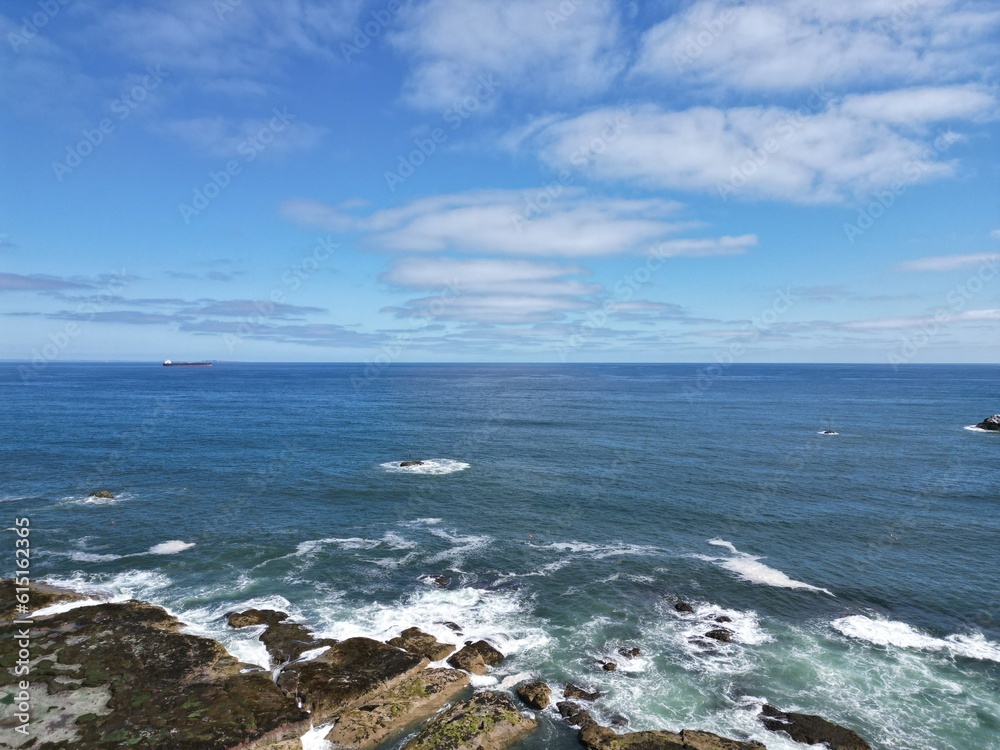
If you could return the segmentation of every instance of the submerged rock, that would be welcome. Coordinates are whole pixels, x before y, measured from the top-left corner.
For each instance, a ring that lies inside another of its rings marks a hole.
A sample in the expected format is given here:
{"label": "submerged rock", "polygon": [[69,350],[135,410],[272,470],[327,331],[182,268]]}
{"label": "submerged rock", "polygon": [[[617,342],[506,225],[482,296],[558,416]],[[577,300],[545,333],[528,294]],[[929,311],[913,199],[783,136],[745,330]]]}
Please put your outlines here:
{"label": "submerged rock", "polygon": [[411,740],[403,746],[403,750],[500,750],[512,744],[537,727],[537,721],[520,713],[510,698],[501,693],[484,692],[476,695],[468,701],[458,704],[438,715],[430,722]]}
{"label": "submerged rock", "polygon": [[621,647],[617,650],[619,654],[626,658],[631,659],[638,657],[641,653],[640,647]]}
{"label": "submerged rock", "polygon": [[528,706],[540,710],[545,709],[549,704],[551,696],[551,690],[548,685],[542,682],[532,682],[517,687],[516,692],[520,699]]}
{"label": "submerged rock", "polygon": [[325,740],[335,747],[354,748],[358,750],[373,750],[400,733],[411,724],[432,715],[469,685],[469,676],[463,672],[451,669],[427,669],[410,679],[389,690],[362,706],[339,716],[334,727],[325,735]]}
{"label": "submerged rock", "polygon": [[603,693],[596,691],[592,692],[587,690],[580,686],[573,683],[567,683],[564,690],[563,695],[566,698],[573,698],[590,701],[594,701],[601,697]]}
{"label": "submerged rock", "polygon": [[[33,750],[61,749],[92,750],[123,746],[140,750],[192,750],[233,747],[254,740],[278,728],[304,720],[308,715],[276,686],[267,672],[243,672],[244,666],[215,641],[179,632],[183,624],[160,607],[136,601],[85,606],[34,620],[31,644],[34,660],[31,676],[32,710],[31,737],[24,737]],[[0,638],[0,664],[7,668],[18,659],[15,638]],[[0,692],[12,691],[17,679],[9,668],[0,669]],[[5,737],[21,737],[5,730]]]}
{"label": "submerged rock", "polygon": [[427,659],[375,640],[358,637],[338,642],[314,660],[291,663],[278,674],[277,683],[287,694],[300,697],[304,707],[313,712],[313,722],[321,723],[328,718],[366,704],[379,694],[392,689],[401,683],[414,677],[428,665]]}
{"label": "submerged rock", "polygon": [[485,675],[488,671],[488,667],[499,665],[504,659],[503,654],[485,640],[470,642],[448,659],[448,664],[458,669],[462,669],[477,675]]}
{"label": "submerged rock", "polygon": [[985,430],[996,431],[1000,431],[1000,414],[996,414],[986,418],[986,419],[976,425],[977,428]]}
{"label": "submerged rock", "polygon": [[705,635],[707,637],[720,642],[732,642],[733,632],[727,629],[722,628],[718,628],[709,631]]}
{"label": "submerged rock", "polygon": [[717,623],[732,623],[732,618],[723,614],[722,616],[715,617],[714,620]]}
{"label": "submerged rock", "polygon": [[595,722],[590,713],[577,703],[570,701],[562,701],[557,703],[557,709],[562,717],[569,723],[575,726],[582,727]]}
{"label": "submerged rock", "polygon": [[617,671],[618,667],[617,663],[613,661],[607,661],[602,663],[602,667],[604,671],[608,671],[610,672]]}
{"label": "submerged rock", "polygon": [[787,733],[794,741],[810,745],[826,743],[831,750],[871,750],[870,744],[854,731],[828,721],[820,716],[787,712],[783,712],[773,706],[765,704],[760,715],[761,721],[768,730]]}
{"label": "submerged rock", "polygon": [[674,608],[677,612],[684,613],[693,613],[694,609],[692,605],[682,600],[675,603]]}
{"label": "submerged rock", "polygon": [[419,628],[413,627],[403,631],[400,636],[389,640],[389,644],[405,650],[411,653],[426,657],[432,662],[439,661],[445,658],[455,650],[455,645],[438,642],[434,636],[423,632]]}
{"label": "submerged rock", "polygon": [[109,491],[105,490],[92,491],[88,496],[89,497],[104,499],[114,499],[114,494]]}
{"label": "submerged rock", "polygon": [[733,740],[712,733],[692,730],[683,730],[678,733],[662,730],[623,733],[619,733],[595,723],[589,723],[581,729],[579,737],[582,744],[590,750],[766,750],[765,746],[757,742]]}
{"label": "submerged rock", "polygon": [[414,466],[420,466],[424,464],[424,461],[420,460],[409,460],[400,462],[399,467],[404,468]]}

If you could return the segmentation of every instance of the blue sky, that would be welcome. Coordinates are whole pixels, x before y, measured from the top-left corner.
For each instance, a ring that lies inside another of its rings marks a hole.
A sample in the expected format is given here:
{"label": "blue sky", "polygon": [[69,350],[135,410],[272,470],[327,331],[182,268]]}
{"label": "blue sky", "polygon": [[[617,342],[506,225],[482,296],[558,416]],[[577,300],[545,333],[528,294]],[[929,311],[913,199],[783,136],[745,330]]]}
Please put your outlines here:
{"label": "blue sky", "polygon": [[397,361],[1000,362],[1000,165],[997,74],[1000,9],[994,2],[946,0],[707,0],[630,3],[599,0],[343,0],[182,0],[128,4],[80,0],[5,3],[0,18],[3,111],[0,194],[0,358],[46,363],[74,359],[194,359],[391,362]]}

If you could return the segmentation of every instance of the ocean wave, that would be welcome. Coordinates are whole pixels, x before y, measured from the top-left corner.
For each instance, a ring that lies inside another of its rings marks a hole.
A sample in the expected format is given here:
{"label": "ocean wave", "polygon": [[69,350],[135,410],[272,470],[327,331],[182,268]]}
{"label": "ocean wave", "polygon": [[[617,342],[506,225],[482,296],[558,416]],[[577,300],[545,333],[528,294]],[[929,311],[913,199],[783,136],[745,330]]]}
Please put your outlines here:
{"label": "ocean wave", "polygon": [[873,618],[863,615],[853,615],[835,620],[830,624],[833,628],[845,636],[869,642],[880,646],[943,652],[956,656],[986,661],[1000,662],[1000,645],[988,640],[981,633],[965,634],[955,634],[940,638],[925,634],[903,622],[879,618]]}
{"label": "ocean wave", "polygon": [[102,599],[88,598],[83,600],[62,602],[42,608],[33,612],[31,617],[44,617],[69,611],[79,608],[99,605],[105,603]]}
{"label": "ocean wave", "polygon": [[76,562],[104,562],[118,560],[126,556],[108,553],[104,554],[82,551],[60,552],[51,552],[47,551],[46,554],[50,556],[67,558]]}
{"label": "ocean wave", "polygon": [[391,473],[401,473],[421,475],[444,475],[462,471],[470,467],[470,463],[449,459],[424,459],[420,465],[402,467],[400,461],[381,463],[380,467]]}
{"label": "ocean wave", "polygon": [[379,539],[372,539],[357,537],[342,538],[334,537],[306,541],[298,544],[294,556],[307,556],[325,546],[333,546],[342,550],[367,550],[385,547],[395,550],[404,550],[416,548],[418,543],[407,539],[394,532],[389,531]]}
{"label": "ocean wave", "polygon": [[996,434],[1000,434],[995,430],[988,430],[981,428],[976,425],[970,425],[964,427],[964,429],[975,432]]}
{"label": "ocean wave", "polygon": [[150,547],[147,554],[176,554],[196,546],[194,542],[185,542],[181,540],[171,540]]}
{"label": "ocean wave", "polygon": [[331,750],[332,744],[325,740],[326,735],[334,725],[334,721],[317,727],[311,726],[309,730],[300,738],[302,750]]}
{"label": "ocean wave", "polygon": [[763,558],[754,556],[741,552],[730,542],[719,539],[708,540],[709,544],[726,548],[732,552],[733,556],[729,558],[714,558],[698,555],[696,557],[716,564],[725,569],[735,573],[741,578],[751,583],[783,588],[807,590],[824,593],[832,597],[835,596],[830,590],[793,579],[783,572],[759,562]]}
{"label": "ocean wave", "polygon": [[115,574],[86,574],[79,571],[68,577],[46,576],[41,580],[50,585],[101,598],[106,601],[121,601],[132,599],[150,601],[156,593],[171,586],[173,582],[169,577],[158,571],[132,569]]}

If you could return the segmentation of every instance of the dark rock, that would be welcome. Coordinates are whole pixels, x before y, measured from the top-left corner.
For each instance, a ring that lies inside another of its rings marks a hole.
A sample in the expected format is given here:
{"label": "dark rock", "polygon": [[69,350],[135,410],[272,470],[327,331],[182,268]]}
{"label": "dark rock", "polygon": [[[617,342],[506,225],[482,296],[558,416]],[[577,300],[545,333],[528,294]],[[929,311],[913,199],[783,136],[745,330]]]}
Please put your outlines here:
{"label": "dark rock", "polygon": [[620,714],[614,714],[610,719],[610,726],[617,728],[624,728],[628,726],[630,722],[629,722],[628,718]]}
{"label": "dark rock", "polygon": [[870,744],[854,731],[832,723],[819,716],[787,712],[783,712],[770,705],[764,705],[760,717],[765,727],[772,731],[786,732],[794,741],[810,745],[826,743],[831,750],[871,750]]}
{"label": "dark rock", "polygon": [[353,748],[357,750],[373,750],[392,738],[417,721],[429,717],[467,687],[469,683],[468,675],[461,671],[449,669],[426,669],[416,676],[381,694],[364,705],[339,716],[335,725],[324,738],[335,747]]}
{"label": "dark rock", "polygon": [[420,460],[409,460],[400,462],[399,467],[404,468],[414,466],[419,466],[424,464],[424,462]]}
{"label": "dark rock", "polygon": [[732,623],[732,618],[728,616],[723,615],[715,618],[714,621],[717,623]]}
{"label": "dark rock", "polygon": [[710,733],[692,730],[683,730],[678,733],[663,730],[623,733],[619,733],[595,723],[584,725],[579,736],[581,743],[589,750],[766,750],[765,746],[757,742],[733,740]]}
{"label": "dark rock", "polygon": [[591,692],[573,683],[567,683],[564,690],[563,695],[566,698],[573,698],[590,701],[595,701],[604,694],[598,691]]}
{"label": "dark rock", "polygon": [[425,576],[422,576],[420,580],[430,583],[440,588],[446,588],[450,585],[451,579],[445,576],[434,576],[429,575]]}
{"label": "dark rock", "polygon": [[[308,718],[292,698],[284,694],[265,671],[242,673],[243,666],[217,642],[181,632],[182,623],[162,609],[142,602],[131,601],[81,607],[35,620],[32,632],[32,735],[45,741],[32,747],[83,750],[124,746],[138,750],[194,750],[198,748],[227,748],[247,743],[287,725],[294,725]],[[8,667],[17,660],[16,639],[7,636],[0,641],[0,693],[12,693],[17,679]]]}
{"label": "dark rock", "polygon": [[230,612],[225,616],[229,626],[236,629],[259,625],[271,625],[276,624],[288,619],[288,615],[282,612],[268,609],[260,610],[252,608],[241,612]]}
{"label": "dark rock", "polygon": [[825,430],[821,432],[823,433],[821,434],[828,435],[836,435],[840,434],[833,430]]}
{"label": "dark rock", "polygon": [[402,682],[414,677],[427,666],[428,660],[384,643],[370,639],[357,637],[338,642],[314,660],[293,663],[283,669],[278,676],[277,683],[287,694],[299,697],[305,707],[312,711],[312,718],[316,723],[365,704],[380,694],[393,689]]}
{"label": "dark rock", "polygon": [[617,671],[618,667],[617,663],[612,661],[608,661],[603,663],[603,670],[611,672],[613,671]]}
{"label": "dark rock", "polygon": [[732,631],[722,628],[714,629],[706,633],[706,637],[722,642],[731,642],[733,634]]}
{"label": "dark rock", "polygon": [[114,499],[114,494],[109,491],[105,490],[100,490],[92,492],[87,496],[90,497],[104,499]]}
{"label": "dark rock", "polygon": [[992,431],[1000,431],[1000,414],[992,415],[976,425],[980,429]]}
{"label": "dark rock", "polygon": [[692,605],[684,601],[677,601],[674,606],[674,608],[677,612],[686,613],[693,613],[694,609]]}
{"label": "dark rock", "polygon": [[447,627],[457,633],[461,633],[462,629],[459,625],[453,622],[447,621],[441,621],[437,624],[441,624]]}
{"label": "dark rock", "polygon": [[624,657],[631,659],[640,656],[641,652],[640,647],[620,647],[617,652]]}
{"label": "dark rock", "polygon": [[583,727],[595,722],[589,712],[584,709],[577,703],[569,701],[562,701],[557,703],[557,708],[561,716],[569,723],[575,726]]}
{"label": "dark rock", "polygon": [[431,662],[443,660],[456,649],[455,645],[438,642],[434,636],[423,632],[418,628],[414,627],[404,630],[400,636],[389,640],[388,643],[411,653],[428,658]]}
{"label": "dark rock", "polygon": [[[84,600],[88,598],[78,593],[49,586],[33,581],[28,588],[27,605],[30,612],[39,610],[61,602]],[[16,598],[20,595],[23,599],[24,592],[16,591],[14,579],[0,579],[0,621],[12,620],[23,614],[17,612],[17,606],[26,604]]]}
{"label": "dark rock", "polygon": [[525,704],[532,708],[542,710],[546,708],[549,704],[551,696],[551,689],[545,683],[539,682],[533,682],[516,687],[516,693]]}
{"label": "dark rock", "polygon": [[510,698],[501,693],[484,692],[439,714],[412,739],[404,745],[403,750],[500,750],[512,744],[537,727],[537,721],[521,714]]}
{"label": "dark rock", "polygon": [[485,640],[468,643],[460,650],[448,659],[448,664],[458,669],[462,669],[477,675],[485,675],[488,671],[488,667],[499,665],[504,659],[504,655]]}

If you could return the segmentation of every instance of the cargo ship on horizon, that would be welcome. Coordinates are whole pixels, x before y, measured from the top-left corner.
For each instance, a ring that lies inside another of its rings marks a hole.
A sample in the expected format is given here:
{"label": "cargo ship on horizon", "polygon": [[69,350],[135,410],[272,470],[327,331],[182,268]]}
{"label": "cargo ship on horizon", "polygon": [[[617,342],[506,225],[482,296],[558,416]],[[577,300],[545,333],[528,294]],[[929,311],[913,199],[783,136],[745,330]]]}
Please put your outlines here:
{"label": "cargo ship on horizon", "polygon": [[212,362],[208,361],[196,362],[173,362],[170,360],[166,360],[162,363],[164,367],[208,367],[212,366]]}

